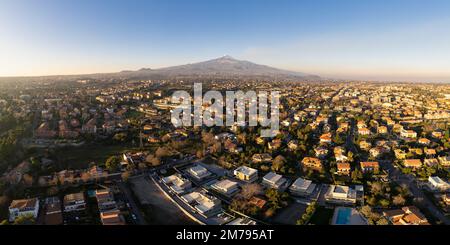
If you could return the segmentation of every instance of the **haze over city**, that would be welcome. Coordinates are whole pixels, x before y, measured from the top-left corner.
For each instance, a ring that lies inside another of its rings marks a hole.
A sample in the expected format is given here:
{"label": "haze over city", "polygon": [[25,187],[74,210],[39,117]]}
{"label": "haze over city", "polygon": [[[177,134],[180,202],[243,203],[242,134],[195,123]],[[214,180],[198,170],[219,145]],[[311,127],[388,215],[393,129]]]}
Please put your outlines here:
{"label": "haze over city", "polygon": [[153,69],[208,60],[228,54],[239,60],[246,60],[282,69],[318,75],[325,78],[346,79],[439,82],[450,82],[450,28],[450,1],[421,1],[417,0],[369,1],[344,0],[294,1],[242,1],[132,1],[56,1],[46,0],[40,1],[20,0],[16,1],[1,1],[0,9],[0,76],[32,76],[118,72],[124,70],[137,70],[144,67]]}

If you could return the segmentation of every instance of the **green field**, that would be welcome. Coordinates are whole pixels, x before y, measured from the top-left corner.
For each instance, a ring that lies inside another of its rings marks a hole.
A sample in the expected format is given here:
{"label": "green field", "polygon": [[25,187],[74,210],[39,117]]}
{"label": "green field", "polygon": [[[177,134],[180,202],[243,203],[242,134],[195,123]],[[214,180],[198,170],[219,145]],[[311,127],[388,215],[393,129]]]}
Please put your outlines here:
{"label": "green field", "polygon": [[[129,145],[124,144],[122,145],[88,145],[80,147],[77,147],[58,149],[52,152],[53,157],[57,160],[57,164],[60,169],[80,169],[89,167],[89,163],[94,163],[100,165],[104,164],[107,158],[113,155],[118,155],[127,151],[140,150],[137,148],[135,148]],[[144,149],[148,151],[153,151],[155,147],[152,147]]]}

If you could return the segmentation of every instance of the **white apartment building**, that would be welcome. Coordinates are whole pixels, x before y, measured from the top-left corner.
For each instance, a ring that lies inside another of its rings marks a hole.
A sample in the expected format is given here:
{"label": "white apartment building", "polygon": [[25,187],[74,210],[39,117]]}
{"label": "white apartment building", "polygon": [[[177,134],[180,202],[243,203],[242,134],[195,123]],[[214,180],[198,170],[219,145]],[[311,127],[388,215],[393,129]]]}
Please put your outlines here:
{"label": "white apartment building", "polygon": [[286,179],[281,175],[277,174],[273,172],[270,172],[264,176],[262,182],[263,185],[269,188],[277,189],[278,190],[282,188],[286,183]]}
{"label": "white apartment building", "polygon": [[311,195],[315,188],[316,188],[316,184],[312,183],[312,181],[301,178],[297,178],[291,186],[290,186],[289,190],[291,193],[292,194],[298,196],[307,196]]}

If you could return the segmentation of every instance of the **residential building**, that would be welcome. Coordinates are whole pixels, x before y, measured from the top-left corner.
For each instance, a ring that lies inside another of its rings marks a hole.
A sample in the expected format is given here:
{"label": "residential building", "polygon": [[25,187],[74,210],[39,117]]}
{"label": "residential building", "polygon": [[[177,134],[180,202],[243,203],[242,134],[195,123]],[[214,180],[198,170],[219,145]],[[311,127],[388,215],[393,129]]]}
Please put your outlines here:
{"label": "residential building", "polygon": [[435,158],[431,158],[427,159],[424,159],[424,164],[431,167],[437,166],[439,163],[439,161]]}
{"label": "residential building", "polygon": [[321,171],[323,167],[322,164],[321,160],[317,158],[310,157],[306,157],[302,160],[301,164],[303,168],[316,170],[317,171]]}
{"label": "residential building", "polygon": [[261,153],[263,154],[254,154],[252,157],[252,161],[255,163],[268,163],[272,162],[272,156],[270,154],[266,153]]}
{"label": "residential building", "polygon": [[126,224],[125,220],[120,211],[121,210],[114,210],[110,211],[102,212],[100,214],[100,218],[103,225],[124,225]]}
{"label": "residential building", "polygon": [[325,194],[325,199],[327,202],[341,204],[355,204],[356,202],[356,191],[352,188],[348,186],[334,185],[330,185],[326,193]]}
{"label": "residential building", "polygon": [[417,137],[417,133],[415,131],[411,130],[402,130],[400,134],[401,137],[406,138],[415,138]]}
{"label": "residential building", "polygon": [[424,145],[428,145],[432,142],[428,139],[426,138],[420,138],[418,141],[419,144]]}
{"label": "residential building", "polygon": [[179,195],[184,193],[192,187],[192,183],[187,179],[183,177],[179,174],[175,174],[170,176],[162,178],[163,183],[167,185],[173,192]]}
{"label": "residential building", "polygon": [[237,218],[232,221],[226,224],[227,225],[256,225],[256,222],[250,219],[246,218]]}
{"label": "residential building", "polygon": [[377,133],[380,134],[385,134],[389,131],[388,130],[386,126],[379,126],[377,129]]}
{"label": "residential building", "polygon": [[80,211],[85,210],[86,206],[85,198],[83,193],[81,192],[79,193],[75,193],[66,195],[65,194],[63,203],[64,205],[64,212]]}
{"label": "residential building", "polygon": [[446,167],[450,167],[450,156],[445,156],[441,157],[438,157],[439,163],[442,165],[440,166]]}
{"label": "residential building", "polygon": [[430,176],[427,183],[429,187],[433,190],[437,191],[446,192],[450,187],[449,183],[448,183],[437,176]]}
{"label": "residential building", "polygon": [[367,128],[363,127],[365,128],[358,128],[358,134],[364,136],[370,135],[371,133],[371,131]]}
{"label": "residential building", "polygon": [[404,207],[401,209],[392,210],[384,211],[383,214],[392,224],[397,225],[429,225],[428,221],[426,218],[420,211],[417,207],[413,206],[407,206],[409,207]]}
{"label": "residential building", "polygon": [[238,179],[243,181],[252,182],[256,181],[258,177],[258,171],[255,169],[245,166],[241,166],[234,170],[234,176]]}
{"label": "residential building", "polygon": [[403,164],[404,164],[405,167],[410,168],[416,169],[421,167],[422,165],[422,163],[420,159],[405,159]]}
{"label": "residential building", "polygon": [[226,179],[219,181],[211,185],[211,188],[218,192],[227,196],[231,196],[235,194],[239,191],[239,186],[237,182]]}
{"label": "residential building", "polygon": [[301,196],[310,196],[314,191],[316,187],[316,184],[312,183],[312,181],[301,178],[297,178],[291,186],[290,186],[289,190],[292,195]]}
{"label": "residential building", "polygon": [[283,188],[283,187],[286,183],[286,179],[281,175],[277,174],[273,172],[270,172],[264,176],[262,182],[263,185],[269,188],[277,189],[278,190]]}
{"label": "residential building", "polygon": [[199,164],[196,165],[188,169],[187,172],[193,177],[197,180],[203,180],[211,176],[213,174],[206,169],[206,168]]}
{"label": "residential building", "polygon": [[322,134],[320,137],[320,143],[330,143],[332,142],[331,133],[324,133],[326,134]]}
{"label": "residential building", "polygon": [[445,205],[450,206],[450,193],[447,193],[442,195],[442,199],[445,204]]}
{"label": "residential building", "polygon": [[342,175],[350,175],[351,169],[350,164],[345,162],[338,162],[337,165],[337,174]]}
{"label": "residential building", "polygon": [[210,195],[205,192],[198,192],[196,191],[182,196],[181,197],[182,200],[189,205],[194,209],[200,214],[205,217],[210,217],[220,212],[221,210],[221,201],[215,197]]}
{"label": "residential building", "polygon": [[111,192],[109,189],[103,189],[99,190],[96,190],[95,193],[96,198],[98,206],[99,211],[102,212],[113,210],[115,210],[117,209],[117,205],[112,193]]}
{"label": "residential building", "polygon": [[371,172],[378,172],[379,170],[379,163],[375,161],[373,162],[360,162],[360,165],[361,169],[364,173]]}
{"label": "residential building", "polygon": [[16,218],[20,217],[21,216],[28,216],[28,215],[32,216],[36,219],[38,217],[39,207],[39,202],[38,198],[30,198],[32,199],[27,199],[13,200],[9,207],[9,220],[10,222],[14,222]]}

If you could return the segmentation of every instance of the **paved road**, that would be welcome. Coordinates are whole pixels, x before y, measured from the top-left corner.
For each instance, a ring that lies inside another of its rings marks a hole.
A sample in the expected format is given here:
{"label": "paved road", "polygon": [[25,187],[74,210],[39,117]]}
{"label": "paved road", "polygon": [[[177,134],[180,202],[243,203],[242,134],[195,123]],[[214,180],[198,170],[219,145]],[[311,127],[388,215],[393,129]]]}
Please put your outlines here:
{"label": "paved road", "polygon": [[139,225],[145,225],[147,224],[144,217],[134,199],[128,187],[122,182],[118,182],[118,185],[121,190],[125,195],[127,198],[131,208],[130,209],[131,212],[135,215],[136,219],[136,223]]}
{"label": "paved road", "polygon": [[429,210],[430,214],[434,216],[438,220],[442,221],[445,225],[450,225],[450,219],[443,214],[434,204],[423,192],[423,190],[418,187],[418,184],[414,177],[407,175],[403,174],[400,170],[395,168],[392,163],[383,162],[383,167],[389,171],[389,175],[390,179],[394,181],[398,184],[403,186],[407,186],[415,198],[417,198],[423,207]]}

